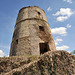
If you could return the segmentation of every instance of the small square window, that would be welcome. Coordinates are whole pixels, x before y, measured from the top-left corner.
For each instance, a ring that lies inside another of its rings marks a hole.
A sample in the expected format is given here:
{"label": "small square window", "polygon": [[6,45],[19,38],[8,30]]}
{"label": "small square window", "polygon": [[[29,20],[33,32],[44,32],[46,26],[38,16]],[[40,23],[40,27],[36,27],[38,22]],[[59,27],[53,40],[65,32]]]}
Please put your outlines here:
{"label": "small square window", "polygon": [[42,31],[44,31],[44,27],[43,26],[39,26],[39,29]]}

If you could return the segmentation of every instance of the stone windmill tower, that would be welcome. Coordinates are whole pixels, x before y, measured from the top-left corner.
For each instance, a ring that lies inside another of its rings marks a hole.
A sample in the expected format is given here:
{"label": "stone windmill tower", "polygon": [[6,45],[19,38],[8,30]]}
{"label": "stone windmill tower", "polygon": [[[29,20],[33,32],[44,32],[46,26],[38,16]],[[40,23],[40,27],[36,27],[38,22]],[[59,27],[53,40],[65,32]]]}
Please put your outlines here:
{"label": "stone windmill tower", "polygon": [[44,53],[45,52],[49,51],[56,50],[55,44],[53,39],[49,25],[45,14],[44,10],[43,10],[36,6],[28,6],[30,7],[25,7],[20,10],[18,15],[15,27],[13,36],[11,45],[10,56],[17,56],[32,55],[39,55]]}

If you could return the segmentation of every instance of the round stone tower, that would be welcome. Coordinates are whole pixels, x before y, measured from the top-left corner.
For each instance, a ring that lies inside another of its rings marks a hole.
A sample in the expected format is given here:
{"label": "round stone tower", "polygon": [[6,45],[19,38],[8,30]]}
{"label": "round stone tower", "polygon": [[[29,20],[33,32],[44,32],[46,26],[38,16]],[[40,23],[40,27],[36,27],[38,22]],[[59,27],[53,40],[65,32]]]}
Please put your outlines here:
{"label": "round stone tower", "polygon": [[11,45],[10,56],[18,56],[33,55],[39,55],[44,53],[48,51],[56,50],[55,43],[53,39],[51,31],[46,17],[44,10],[43,10],[36,6],[28,6],[30,7],[25,7],[20,10],[18,15],[15,27],[13,36]]}

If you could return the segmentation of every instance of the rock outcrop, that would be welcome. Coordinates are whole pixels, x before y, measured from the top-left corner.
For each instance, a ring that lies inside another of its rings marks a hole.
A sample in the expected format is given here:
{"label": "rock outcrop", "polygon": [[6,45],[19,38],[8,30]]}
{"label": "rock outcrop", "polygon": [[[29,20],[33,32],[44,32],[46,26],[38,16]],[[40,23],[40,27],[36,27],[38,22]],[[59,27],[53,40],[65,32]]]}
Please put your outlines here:
{"label": "rock outcrop", "polygon": [[7,57],[1,58],[0,59],[0,74],[3,75],[75,75],[75,56],[74,56],[69,53],[65,51],[50,51],[40,56],[32,56],[25,58],[27,56],[23,57],[8,57],[6,58]]}

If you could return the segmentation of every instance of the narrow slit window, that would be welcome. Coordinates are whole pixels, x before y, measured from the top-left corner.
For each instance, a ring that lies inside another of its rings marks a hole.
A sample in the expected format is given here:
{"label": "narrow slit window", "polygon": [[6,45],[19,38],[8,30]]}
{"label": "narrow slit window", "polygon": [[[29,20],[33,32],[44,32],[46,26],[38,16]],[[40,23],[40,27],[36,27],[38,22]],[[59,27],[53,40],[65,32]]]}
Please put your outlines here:
{"label": "narrow slit window", "polygon": [[18,38],[16,41],[16,44],[18,44]]}
{"label": "narrow slit window", "polygon": [[39,26],[40,31],[44,31],[44,27],[43,26]]}

